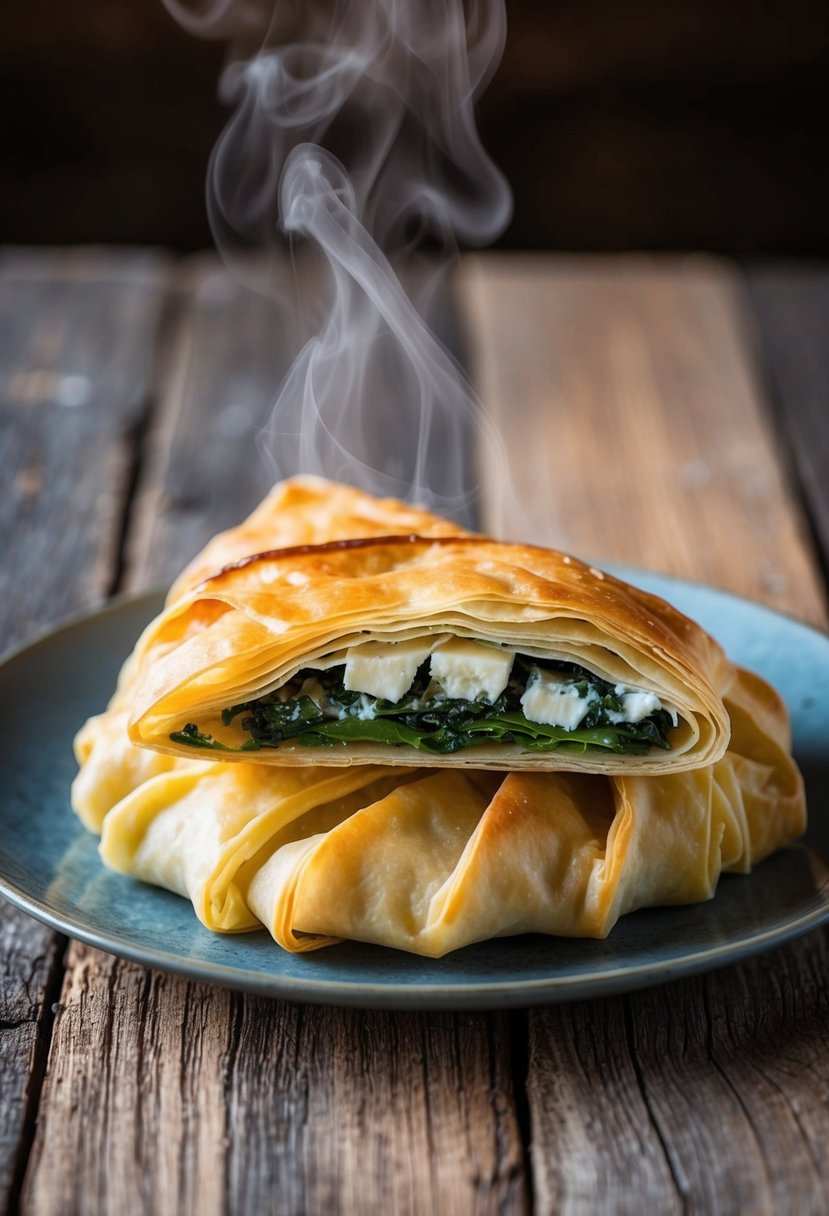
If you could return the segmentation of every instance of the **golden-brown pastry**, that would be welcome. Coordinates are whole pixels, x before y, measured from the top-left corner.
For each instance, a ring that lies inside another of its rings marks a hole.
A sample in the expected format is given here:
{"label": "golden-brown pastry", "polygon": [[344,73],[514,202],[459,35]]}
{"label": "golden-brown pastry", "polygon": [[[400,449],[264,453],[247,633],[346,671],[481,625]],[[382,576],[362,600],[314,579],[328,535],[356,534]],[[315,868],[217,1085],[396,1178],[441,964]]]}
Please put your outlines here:
{"label": "golden-brown pastry", "polygon": [[736,677],[735,669],[707,633],[663,601],[556,551],[476,536],[424,511],[315,479],[301,478],[281,484],[245,523],[213,540],[175,584],[162,614],[149,626],[136,648],[128,730],[133,743],[178,756],[206,755],[278,766],[367,764],[640,774],[686,771],[715,763],[728,747],[729,723],[723,700]]}
{"label": "golden-brown pastry", "polygon": [[307,952],[346,937],[438,957],[471,942],[530,931],[603,938],[622,914],[637,907],[707,900],[724,870],[742,872],[801,833],[806,822],[802,780],[793,760],[786,707],[763,679],[735,667],[706,633],[667,604],[567,556],[533,546],[500,544],[409,506],[304,477],[279,486],[244,524],[214,539],[176,581],[163,613],[148,628],[125,666],[109,709],[89,721],[77,735],[73,807],[87,827],[102,834],[101,853],[109,867],[187,896],[207,927],[229,933],[264,927],[287,950]]}

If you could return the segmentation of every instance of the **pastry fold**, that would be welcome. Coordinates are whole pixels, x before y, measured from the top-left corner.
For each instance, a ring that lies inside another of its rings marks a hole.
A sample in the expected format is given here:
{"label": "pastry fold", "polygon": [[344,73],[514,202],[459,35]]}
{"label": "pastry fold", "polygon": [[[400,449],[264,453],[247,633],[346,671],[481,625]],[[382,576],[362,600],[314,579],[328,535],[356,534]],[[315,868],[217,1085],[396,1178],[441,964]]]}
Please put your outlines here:
{"label": "pastry fold", "polygon": [[101,853],[107,866],[188,897],[205,926],[223,933],[263,927],[288,951],[310,951],[349,937],[436,958],[475,941],[529,932],[602,939],[624,913],[645,906],[694,903],[712,897],[722,871],[743,872],[801,833],[806,822],[802,780],[790,754],[787,714],[781,700],[760,678],[736,669],[725,700],[732,725],[730,747],[718,761],[692,771],[651,776],[459,770],[299,767],[178,760],[166,771],[146,773],[135,768],[135,748],[110,746],[124,722],[118,705],[83,728],[80,746],[81,771],[73,789],[73,803],[88,825],[103,810]]}
{"label": "pastry fold", "polygon": [[[447,521],[392,500],[376,500],[361,492],[308,477],[280,484],[244,524],[214,539],[174,584],[163,612],[146,630],[135,651],[135,679],[129,699],[128,731],[132,743],[173,755],[193,757],[195,745],[220,747],[223,761],[253,760],[268,765],[388,765],[639,774],[688,771],[710,765],[726,754],[730,726],[723,700],[736,677],[735,669],[709,634],[663,601],[559,552],[528,545],[504,543],[466,532]],[[554,750],[508,735],[509,715],[475,730],[474,744],[440,754],[405,741],[376,741],[377,725],[356,717],[344,727],[325,727],[338,738],[312,747],[305,736],[264,744],[248,733],[249,711],[237,708],[279,697],[299,672],[336,669],[356,648],[410,643],[433,646],[454,638],[476,643],[479,655],[515,654],[529,667],[574,670],[602,683],[602,689],[635,690],[671,715],[667,741],[629,754],[565,733]]]}

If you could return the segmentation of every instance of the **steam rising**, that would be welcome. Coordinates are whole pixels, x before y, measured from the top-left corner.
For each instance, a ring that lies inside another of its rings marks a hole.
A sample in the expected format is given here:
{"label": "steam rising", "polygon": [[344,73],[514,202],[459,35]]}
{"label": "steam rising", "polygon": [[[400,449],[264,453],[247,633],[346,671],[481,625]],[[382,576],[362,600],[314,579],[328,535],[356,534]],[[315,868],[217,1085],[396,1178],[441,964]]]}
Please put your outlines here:
{"label": "steam rising", "polygon": [[[503,0],[373,0],[217,0],[193,7],[165,0],[176,18],[192,33],[230,41],[230,59],[221,81],[221,96],[236,109],[214,151],[208,177],[208,213],[218,248],[225,259],[250,281],[249,263],[241,256],[252,249],[280,252],[286,237],[296,246],[298,278],[317,285],[319,332],[305,344],[283,383],[262,446],[274,477],[307,471],[427,503],[450,514],[464,515],[473,496],[470,441],[497,446],[462,370],[429,329],[458,239],[474,246],[492,241],[508,222],[511,209],[509,187],[480,144],[472,107],[500,60],[506,27]],[[267,289],[285,292],[285,258],[269,259]]]}

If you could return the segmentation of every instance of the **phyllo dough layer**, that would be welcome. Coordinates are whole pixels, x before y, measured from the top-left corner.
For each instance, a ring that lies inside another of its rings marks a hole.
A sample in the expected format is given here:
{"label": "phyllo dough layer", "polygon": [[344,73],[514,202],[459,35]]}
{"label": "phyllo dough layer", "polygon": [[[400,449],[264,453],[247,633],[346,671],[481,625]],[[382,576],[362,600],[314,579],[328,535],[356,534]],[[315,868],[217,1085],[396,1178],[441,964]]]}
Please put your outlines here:
{"label": "phyllo dough layer", "polygon": [[[244,524],[214,539],[174,585],[163,613],[147,628],[135,651],[136,679],[129,698],[129,735],[136,744],[182,757],[217,748],[222,759],[278,766],[367,764],[640,774],[684,771],[712,764],[726,753],[730,726],[724,703],[736,671],[708,634],[665,602],[561,553],[535,546],[497,542],[401,503],[309,478],[282,483]],[[401,673],[405,655],[414,655],[407,676]]]}

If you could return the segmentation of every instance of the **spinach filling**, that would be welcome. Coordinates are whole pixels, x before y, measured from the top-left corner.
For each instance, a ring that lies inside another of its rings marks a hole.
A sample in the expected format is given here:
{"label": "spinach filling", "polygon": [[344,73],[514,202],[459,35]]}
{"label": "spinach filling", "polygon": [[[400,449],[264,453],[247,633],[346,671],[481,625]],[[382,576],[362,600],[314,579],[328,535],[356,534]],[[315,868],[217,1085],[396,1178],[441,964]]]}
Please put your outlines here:
{"label": "spinach filling", "polygon": [[623,709],[613,685],[578,666],[561,662],[544,664],[544,669],[564,673],[576,683],[580,697],[590,698],[589,710],[575,730],[533,722],[525,717],[520,701],[532,666],[543,666],[517,655],[507,689],[491,704],[483,697],[473,700],[448,698],[431,679],[428,659],[419,669],[410,691],[396,703],[344,688],[344,665],[322,672],[303,668],[279,691],[223,710],[222,719],[226,726],[241,714],[241,728],[251,737],[238,748],[220,743],[191,723],[169,736],[175,742],[206,750],[248,752],[277,747],[288,739],[308,747],[365,742],[410,746],[426,752],[445,755],[488,742],[517,744],[526,752],[549,752],[556,749],[580,753],[594,749],[641,756],[654,747],[669,749],[668,733],[674,724],[671,712],[660,708],[637,723],[612,721]]}

